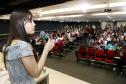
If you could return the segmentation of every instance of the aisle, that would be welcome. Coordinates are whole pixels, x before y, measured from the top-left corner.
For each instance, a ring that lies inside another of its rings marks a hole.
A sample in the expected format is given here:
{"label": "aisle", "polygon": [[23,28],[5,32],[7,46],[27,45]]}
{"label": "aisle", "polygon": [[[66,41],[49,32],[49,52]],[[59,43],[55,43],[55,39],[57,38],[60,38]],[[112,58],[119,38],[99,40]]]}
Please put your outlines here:
{"label": "aisle", "polygon": [[49,77],[49,84],[91,84],[85,81],[83,81],[74,77],[68,75],[55,70],[50,68],[48,68],[46,69],[50,72]]}
{"label": "aisle", "polygon": [[[90,84],[90,83],[83,81],[79,79],[73,77],[60,72],[53,69],[49,68],[46,67],[46,69],[49,73],[49,84]],[[9,78],[8,75],[7,71],[4,71],[0,72],[0,79],[1,83],[0,84],[10,84],[8,78]],[[8,81],[7,82],[7,80],[8,80]]]}

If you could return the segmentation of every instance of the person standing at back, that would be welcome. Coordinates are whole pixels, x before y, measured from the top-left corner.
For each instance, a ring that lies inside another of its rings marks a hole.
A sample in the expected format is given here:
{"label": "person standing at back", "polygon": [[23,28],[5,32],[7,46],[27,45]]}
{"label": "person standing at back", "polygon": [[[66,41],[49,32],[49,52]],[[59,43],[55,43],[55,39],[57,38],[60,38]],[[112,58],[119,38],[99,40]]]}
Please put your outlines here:
{"label": "person standing at back", "polygon": [[19,10],[17,10],[13,11],[10,17],[10,30],[7,42],[4,49],[4,57],[6,68],[8,71],[11,83],[12,84],[36,84],[33,78],[38,78],[41,73],[45,64],[46,59],[49,51],[54,47],[54,41],[50,39],[48,41],[45,45],[44,48],[43,52],[40,59],[38,61],[37,55],[35,51],[30,43],[30,39],[27,37],[31,34],[34,34],[35,30],[35,26],[36,26],[32,18],[32,15],[30,11],[21,9]]}

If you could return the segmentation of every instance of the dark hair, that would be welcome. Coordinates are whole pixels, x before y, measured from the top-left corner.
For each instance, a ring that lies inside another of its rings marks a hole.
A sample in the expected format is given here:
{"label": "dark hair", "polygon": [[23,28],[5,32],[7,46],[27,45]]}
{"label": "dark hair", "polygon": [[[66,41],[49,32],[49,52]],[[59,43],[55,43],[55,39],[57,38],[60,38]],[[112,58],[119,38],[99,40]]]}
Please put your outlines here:
{"label": "dark hair", "polygon": [[32,19],[32,15],[30,11],[28,11],[19,9],[14,11],[13,11],[10,17],[10,32],[9,37],[7,42],[7,46],[10,45],[12,40],[15,39],[19,39],[24,41],[29,42],[28,38],[28,34],[27,36],[24,26],[24,21],[28,21],[28,20]]}
{"label": "dark hair", "polygon": [[[30,41],[28,37],[28,35],[25,30],[24,25],[25,24],[24,21],[28,22],[28,21],[32,20],[32,13],[30,11],[21,9],[17,9],[19,10],[16,10],[11,13],[10,20],[10,30],[8,38],[4,51],[4,56],[5,58],[6,47],[11,45],[12,40],[17,39],[25,41],[29,43],[30,43]],[[37,62],[37,55],[33,49],[33,51],[34,55]]]}

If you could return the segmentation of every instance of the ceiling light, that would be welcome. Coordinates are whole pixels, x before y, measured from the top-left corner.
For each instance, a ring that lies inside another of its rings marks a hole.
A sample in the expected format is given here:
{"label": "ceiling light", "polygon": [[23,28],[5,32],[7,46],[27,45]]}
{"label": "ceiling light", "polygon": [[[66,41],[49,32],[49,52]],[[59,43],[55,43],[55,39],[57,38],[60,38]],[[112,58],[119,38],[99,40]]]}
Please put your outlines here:
{"label": "ceiling light", "polygon": [[41,12],[41,14],[49,14],[62,12],[74,11],[74,9],[72,8],[65,8],[61,9],[53,10]]}
{"label": "ceiling light", "polygon": [[112,12],[108,13],[96,13],[92,14],[92,16],[96,16],[105,15],[115,15],[122,14],[126,14],[126,12]]}
{"label": "ceiling light", "polygon": [[[117,2],[115,3],[109,3],[109,7],[115,7],[122,6],[126,6],[126,2]],[[86,9],[91,9],[102,8],[106,8],[108,6],[105,4],[102,4],[98,5],[90,6]]]}
{"label": "ceiling light", "polygon": [[126,12],[122,11],[124,12],[113,12],[111,13],[115,15],[120,14],[126,14]]}
{"label": "ceiling light", "polygon": [[70,15],[60,16],[56,16],[59,18],[63,18],[74,17],[80,17],[85,15],[80,14],[78,15]]}
{"label": "ceiling light", "polygon": [[[41,11],[41,14],[51,14],[56,13],[67,12],[76,11],[83,10],[81,11],[86,12],[86,7],[87,9],[89,5],[85,4],[80,5],[78,6],[79,5],[72,7],[68,8],[64,8],[52,10],[46,11]],[[31,11],[32,11],[32,10],[31,9]]]}
{"label": "ceiling light", "polygon": [[1,14],[0,19],[10,19],[10,14],[5,14],[7,15],[2,15]]}
{"label": "ceiling light", "polygon": [[112,17],[108,16],[107,16],[110,20]]}
{"label": "ceiling light", "polygon": [[[57,17],[51,17],[51,16],[50,17],[41,17],[41,18],[38,18],[38,20],[50,20],[50,19],[53,19]],[[36,18],[37,19],[37,18]]]}
{"label": "ceiling light", "polygon": [[49,20],[59,18],[65,18],[76,17],[80,17],[85,15],[79,14],[77,15],[70,15],[58,16],[54,17],[54,16],[42,17],[37,19],[36,17],[35,20]]}
{"label": "ceiling light", "polygon": [[111,13],[95,13],[93,14],[92,15],[92,16],[96,16],[103,15],[109,15]]}

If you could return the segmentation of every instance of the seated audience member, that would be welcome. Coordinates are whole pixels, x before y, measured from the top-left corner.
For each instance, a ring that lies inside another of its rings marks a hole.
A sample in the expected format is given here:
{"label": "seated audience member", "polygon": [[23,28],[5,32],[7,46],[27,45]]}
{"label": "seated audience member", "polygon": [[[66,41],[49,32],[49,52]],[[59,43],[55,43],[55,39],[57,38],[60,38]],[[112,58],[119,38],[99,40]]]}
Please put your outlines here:
{"label": "seated audience member", "polygon": [[115,44],[111,41],[109,41],[105,47],[106,50],[114,50],[115,51],[117,49]]}

